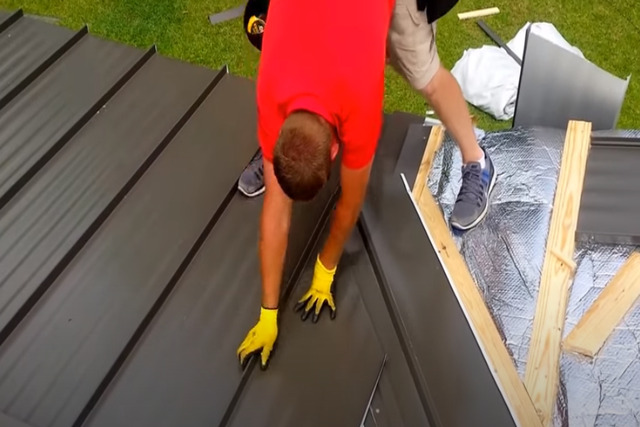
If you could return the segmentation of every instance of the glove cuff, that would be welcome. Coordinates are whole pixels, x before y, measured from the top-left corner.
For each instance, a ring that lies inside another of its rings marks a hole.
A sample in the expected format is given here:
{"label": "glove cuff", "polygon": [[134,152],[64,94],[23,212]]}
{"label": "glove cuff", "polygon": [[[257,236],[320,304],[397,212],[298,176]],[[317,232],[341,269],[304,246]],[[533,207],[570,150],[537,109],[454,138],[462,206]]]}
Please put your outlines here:
{"label": "glove cuff", "polygon": [[318,255],[317,258],[316,265],[316,269],[323,274],[333,276],[337,270],[337,266],[336,266],[332,269],[331,270],[326,268],[323,264],[320,259],[320,255]]}
{"label": "glove cuff", "polygon": [[262,307],[261,306],[260,317],[260,321],[263,322],[273,323],[277,322],[277,319],[278,309],[270,309]]}

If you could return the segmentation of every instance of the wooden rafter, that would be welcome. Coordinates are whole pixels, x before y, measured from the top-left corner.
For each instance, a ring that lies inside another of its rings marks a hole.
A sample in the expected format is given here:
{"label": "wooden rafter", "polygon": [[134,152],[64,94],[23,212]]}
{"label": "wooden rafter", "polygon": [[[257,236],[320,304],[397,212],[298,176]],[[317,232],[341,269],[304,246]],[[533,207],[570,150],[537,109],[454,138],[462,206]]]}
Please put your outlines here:
{"label": "wooden rafter", "polygon": [[525,385],[535,405],[543,425],[548,427],[552,423],[559,382],[559,366],[562,334],[564,327],[569,291],[575,271],[574,253],[575,245],[575,235],[583,183],[590,143],[591,122],[570,121],[568,126],[554,201],[541,279],[525,376]]}
{"label": "wooden rafter", "polygon": [[426,186],[426,179],[430,171],[435,154],[440,147],[444,136],[443,130],[439,125],[432,129],[412,192],[412,197],[417,206],[426,231],[440,258],[443,268],[447,273],[454,291],[484,355],[489,367],[517,425],[522,426],[540,426],[540,422],[533,404],[500,335],[489,310],[463,258],[457,248],[447,225],[435,200]]}
{"label": "wooden rafter", "polygon": [[[440,148],[444,139],[444,130],[442,126],[434,126],[431,130],[418,171],[415,182],[413,186],[412,195],[415,200],[420,200],[422,193],[426,187],[426,181],[433,164],[437,152]],[[421,186],[417,184],[421,182]]]}

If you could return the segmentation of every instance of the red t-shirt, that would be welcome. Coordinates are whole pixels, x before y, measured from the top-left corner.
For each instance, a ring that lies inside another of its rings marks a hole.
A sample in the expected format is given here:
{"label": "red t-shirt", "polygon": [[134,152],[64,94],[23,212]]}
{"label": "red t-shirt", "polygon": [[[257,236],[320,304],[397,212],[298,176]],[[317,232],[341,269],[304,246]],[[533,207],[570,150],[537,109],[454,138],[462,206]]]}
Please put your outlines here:
{"label": "red t-shirt", "polygon": [[357,169],[367,165],[374,155],[382,123],[386,41],[394,0],[325,0],[311,2],[307,0],[271,0],[264,32],[257,82],[258,134],[264,157],[270,161],[281,126],[286,116],[295,109],[305,109],[320,115],[337,128],[339,141],[343,146],[343,164],[348,168]]}

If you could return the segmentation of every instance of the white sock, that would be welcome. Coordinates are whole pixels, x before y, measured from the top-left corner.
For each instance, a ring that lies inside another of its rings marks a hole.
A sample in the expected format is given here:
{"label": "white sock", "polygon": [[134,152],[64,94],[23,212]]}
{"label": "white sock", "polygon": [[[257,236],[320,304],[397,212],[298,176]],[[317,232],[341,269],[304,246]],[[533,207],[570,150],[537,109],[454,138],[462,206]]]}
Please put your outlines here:
{"label": "white sock", "polygon": [[485,158],[484,154],[481,159],[479,161],[481,168],[484,169],[486,165]]}

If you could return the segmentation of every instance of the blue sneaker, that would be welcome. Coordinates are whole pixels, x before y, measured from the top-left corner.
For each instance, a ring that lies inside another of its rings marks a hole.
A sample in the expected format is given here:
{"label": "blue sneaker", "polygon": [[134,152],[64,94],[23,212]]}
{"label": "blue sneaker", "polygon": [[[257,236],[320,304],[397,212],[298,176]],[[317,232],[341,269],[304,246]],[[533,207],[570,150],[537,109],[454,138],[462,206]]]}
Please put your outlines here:
{"label": "blue sneaker", "polygon": [[261,194],[265,191],[264,180],[264,172],[262,151],[260,149],[245,169],[241,175],[238,184],[238,188],[241,193],[248,197],[255,197]]}
{"label": "blue sneaker", "polygon": [[496,173],[492,162],[487,152],[483,149],[485,153],[485,166],[483,169],[480,162],[473,162],[463,166],[462,173],[462,183],[450,220],[451,226],[459,230],[465,231],[474,227],[482,221],[488,211],[489,201],[489,196],[495,184],[496,178]]}

